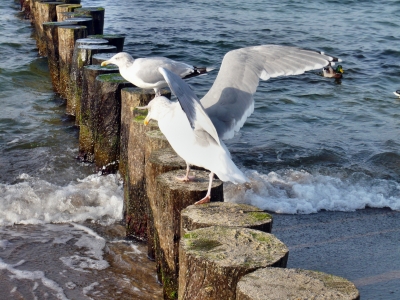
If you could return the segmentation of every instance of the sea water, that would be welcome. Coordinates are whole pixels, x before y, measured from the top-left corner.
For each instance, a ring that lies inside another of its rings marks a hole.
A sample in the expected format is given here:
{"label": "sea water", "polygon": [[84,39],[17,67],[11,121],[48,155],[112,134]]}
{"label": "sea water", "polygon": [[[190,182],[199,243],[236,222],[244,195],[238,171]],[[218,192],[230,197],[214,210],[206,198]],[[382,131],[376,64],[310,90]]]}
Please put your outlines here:
{"label": "sea water", "polygon": [[[314,1],[138,1],[82,0],[83,6],[101,6],[105,8],[105,32],[126,35],[125,50],[135,57],[164,56],[199,66],[211,66],[217,69],[208,75],[190,79],[189,83],[200,98],[207,92],[218,74],[218,68],[226,52],[237,48],[268,43],[304,47],[340,57],[345,73],[341,81],[320,77],[320,69],[296,76],[274,78],[260,84],[255,95],[255,110],[238,134],[226,143],[235,162],[251,180],[251,188],[225,183],[224,191],[226,201],[248,203],[272,212],[274,216],[274,231],[290,248],[289,267],[313,268],[345,277],[356,282],[364,299],[397,299],[400,295],[399,258],[388,253],[399,253],[400,223],[397,212],[400,208],[400,101],[392,92],[400,88],[400,1],[350,1],[346,0]],[[3,0],[0,6],[1,19],[0,54],[0,168],[0,290],[7,299],[118,299],[153,299],[161,296],[152,263],[147,261],[145,247],[141,244],[124,241],[120,224],[123,197],[122,184],[117,175],[99,176],[93,166],[76,161],[79,131],[74,125],[74,120],[65,114],[65,102],[52,92],[46,58],[38,57],[30,23],[18,11],[18,1]],[[348,240],[362,241],[364,251],[356,252],[347,244]],[[334,231],[327,223],[340,227],[345,236],[330,235]],[[321,245],[327,245],[316,256],[313,249]],[[365,223],[377,226],[367,232]]]}

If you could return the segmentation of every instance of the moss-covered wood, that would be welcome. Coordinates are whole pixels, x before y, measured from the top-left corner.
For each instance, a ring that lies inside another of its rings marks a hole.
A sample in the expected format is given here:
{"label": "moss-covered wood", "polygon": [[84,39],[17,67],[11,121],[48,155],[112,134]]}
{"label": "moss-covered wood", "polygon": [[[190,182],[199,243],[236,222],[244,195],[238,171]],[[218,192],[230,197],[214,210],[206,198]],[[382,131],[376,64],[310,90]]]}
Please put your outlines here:
{"label": "moss-covered wood", "polygon": [[[155,188],[156,194],[152,206],[156,243],[156,255],[157,273],[162,282],[164,295],[164,299],[176,299],[178,288],[178,273],[180,229],[180,214],[183,209],[201,199],[206,195],[209,181],[209,171],[195,170],[196,181],[182,182],[176,179],[187,171],[183,170],[175,170],[157,176]],[[221,180],[214,180],[212,186],[211,197],[211,201],[223,201],[223,186]]]}
{"label": "moss-covered wood", "polygon": [[100,39],[96,40],[90,39],[80,39],[76,41],[73,55],[71,68],[70,75],[70,79],[67,97],[66,113],[70,115],[76,116],[76,119],[79,123],[80,117],[80,105],[82,90],[83,67],[91,64],[92,58],[94,54],[105,52],[116,52],[116,46],[107,45],[108,41]]}
{"label": "moss-covered wood", "polygon": [[147,214],[148,200],[145,188],[146,186],[146,180],[144,171],[145,163],[145,133],[150,130],[154,130],[158,128],[157,122],[152,121],[146,126],[142,123],[148,111],[134,109],[134,106],[130,106],[125,102],[125,106],[121,130],[121,161],[123,164],[120,169],[120,173],[123,174],[125,179],[124,184],[125,195],[124,200],[124,213],[126,222],[127,236],[131,236],[143,240],[147,240],[147,226],[148,218]]}
{"label": "moss-covered wood", "polygon": [[102,7],[82,7],[75,10],[77,12],[85,14],[92,17],[93,23],[94,35],[101,34],[99,35],[103,34],[104,23],[105,9]]}
{"label": "moss-covered wood", "polygon": [[178,299],[197,300],[209,299],[207,300],[235,299],[236,295],[236,286],[241,277],[260,268],[271,267],[278,267],[285,268],[287,263],[288,255],[288,248],[272,234],[266,233],[256,230],[245,228],[239,228],[219,226],[212,226],[187,232],[181,239],[179,253],[179,286]]}
{"label": "moss-covered wood", "polygon": [[87,34],[86,26],[76,25],[70,25],[66,26],[58,26],[58,35],[59,63],[59,92],[61,96],[65,99],[67,98],[67,92],[70,75],[70,68],[72,61],[75,43],[76,39],[86,38]]}
{"label": "moss-covered wood", "polygon": [[117,50],[117,52],[122,52],[123,50],[125,40],[125,36],[117,34],[100,34],[96,35],[91,35],[87,37],[96,39],[101,38],[99,39],[104,39],[108,40],[108,44],[111,45],[116,46]]}
{"label": "moss-covered wood", "polygon": [[184,209],[181,214],[181,235],[185,234],[186,232],[201,228],[213,226],[244,227],[270,233],[272,229],[272,224],[273,220],[271,215],[256,207],[250,205],[225,202],[221,203],[209,203],[202,205],[191,205]]}
{"label": "moss-covered wood", "polygon": [[97,76],[95,85],[96,95],[95,110],[96,114],[94,120],[94,158],[96,166],[99,169],[104,173],[116,172],[118,168],[120,149],[121,108],[121,89],[132,86],[132,84],[128,82],[116,73],[110,73]]}
{"label": "moss-covered wood", "polygon": [[38,49],[39,55],[43,56],[47,56],[46,42],[44,36],[43,27],[43,23],[48,22],[56,22],[57,20],[56,6],[60,5],[63,2],[36,2],[35,17],[34,28],[35,26],[35,34],[36,44]]}
{"label": "moss-covered wood", "polygon": [[148,199],[147,216],[148,214],[147,233],[147,237],[148,257],[151,259],[155,259],[154,223],[152,211],[150,202],[154,202],[155,184],[155,179],[158,175],[177,169],[184,169],[186,165],[183,159],[179,157],[171,147],[168,141],[160,130],[146,132],[145,143],[145,167],[146,189]]}
{"label": "moss-covered wood", "polygon": [[255,300],[262,299],[269,300],[286,299],[290,300],[305,299],[325,299],[356,300],[361,298],[359,292],[353,283],[344,278],[320,272],[300,269],[288,269],[264,268],[257,270],[242,277],[237,285],[236,300]]}
{"label": "moss-covered wood", "polygon": [[66,19],[65,14],[62,13],[68,12],[72,12],[77,8],[79,8],[83,6],[79,4],[61,4],[56,7],[57,19],[58,22],[62,21]]}
{"label": "moss-covered wood", "polygon": [[118,73],[118,67],[113,65],[102,67],[99,65],[88,65],[84,67],[82,83],[82,93],[79,118],[79,157],[82,161],[93,162],[94,160],[94,137],[93,133],[94,129],[95,105],[96,99],[95,84],[97,75],[112,73]]}

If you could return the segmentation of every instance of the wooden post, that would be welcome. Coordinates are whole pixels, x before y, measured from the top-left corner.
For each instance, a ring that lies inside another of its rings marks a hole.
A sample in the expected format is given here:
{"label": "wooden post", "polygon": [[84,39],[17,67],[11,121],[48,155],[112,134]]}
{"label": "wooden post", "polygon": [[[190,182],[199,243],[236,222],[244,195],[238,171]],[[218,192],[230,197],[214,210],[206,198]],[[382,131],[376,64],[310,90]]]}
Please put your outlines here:
{"label": "wooden post", "polygon": [[[89,35],[94,34],[93,21],[90,17],[84,17],[78,16],[80,17],[74,17],[65,19],[64,21],[67,22],[72,22],[75,24],[85,26],[87,27],[87,35]],[[75,12],[72,13],[75,14]]]}
{"label": "wooden post", "polygon": [[21,7],[21,11],[22,11],[24,15],[24,19],[29,19],[31,18],[30,1],[26,0],[20,0]]}
{"label": "wooden post", "polygon": [[87,34],[86,26],[74,25],[68,26],[58,26],[58,39],[59,43],[58,47],[59,51],[59,65],[60,73],[59,77],[60,79],[59,90],[60,95],[65,99],[67,98],[67,92],[69,80],[70,68],[72,61],[75,43],[76,39],[85,38]]}
{"label": "wooden post", "polygon": [[99,34],[103,34],[104,23],[105,9],[102,7],[83,7],[75,10],[77,12],[79,12],[91,16],[93,20],[94,33],[92,34],[96,35]]}
{"label": "wooden post", "polygon": [[60,93],[60,77],[59,54],[59,50],[58,27],[60,26],[67,25],[71,23],[59,22],[47,22],[43,24],[43,35],[45,40],[47,52],[48,62],[50,75],[53,87],[53,89],[56,93]]}
{"label": "wooden post", "polygon": [[197,300],[201,300],[206,299],[211,300],[230,299],[234,300],[236,296],[236,286],[241,277],[260,268],[271,267],[286,267],[289,252],[287,247],[273,235],[256,230],[245,228],[239,228],[219,226],[213,226],[187,232],[181,239],[179,251],[179,286],[178,299]]}
{"label": "wooden post", "polygon": [[111,57],[115,55],[115,53],[101,53],[93,55],[92,60],[92,64],[96,65],[100,65],[103,61],[109,60]]}
{"label": "wooden post", "polygon": [[56,6],[62,4],[62,2],[36,2],[35,19],[35,35],[36,43],[38,50],[40,56],[46,56],[47,52],[45,40],[43,32],[43,23],[48,22],[56,22],[57,20]]}
{"label": "wooden post", "polygon": [[58,22],[63,21],[65,15],[62,13],[69,12],[73,12],[74,10],[74,9],[82,7],[82,5],[78,4],[61,4],[56,7],[57,19]]}
{"label": "wooden post", "polygon": [[[164,299],[176,299],[176,295],[178,290],[179,256],[180,224],[180,214],[183,209],[201,199],[206,195],[208,189],[209,177],[210,171],[196,170],[196,180],[191,182],[181,182],[176,179],[177,176],[181,176],[187,171],[183,170],[177,170],[159,175],[156,179],[156,193],[153,213],[155,232],[156,256],[157,274],[162,281],[163,287]],[[212,186],[211,197],[211,201],[223,201],[223,186],[221,180],[214,180]]]}
{"label": "wooden post", "polygon": [[[134,153],[138,151],[144,154],[144,136],[140,133],[136,136],[129,136],[136,130],[144,133],[150,130],[158,129],[157,125],[149,127],[144,126],[143,121],[148,111],[137,111],[133,114],[134,109],[138,106],[146,106],[154,97],[156,93],[137,88],[126,88],[121,91],[121,149],[120,166],[119,171],[122,177],[125,178],[128,171],[129,165],[128,161],[129,153]],[[116,54],[114,53],[102,53],[104,54],[95,55],[97,62],[103,61]],[[162,94],[165,96],[170,97],[170,93],[165,90],[161,90]],[[143,165],[139,169],[144,169],[144,156],[142,157]],[[136,160],[131,159],[133,163]],[[151,124],[157,124],[152,122]],[[140,140],[135,140],[137,138]],[[133,147],[132,149],[128,147]],[[140,116],[144,115],[144,117]]]}
{"label": "wooden post", "polygon": [[225,202],[217,203],[208,203],[204,205],[191,205],[184,209],[181,214],[181,236],[183,236],[186,232],[201,228],[213,226],[242,227],[259,230],[265,232],[271,233],[273,220],[271,215],[256,207],[250,205]]}
{"label": "wooden post", "polygon": [[[154,223],[152,211],[150,204],[150,196],[148,193],[148,186],[154,185],[155,177],[162,173],[157,174],[153,179],[153,183],[150,183],[151,179],[147,176],[148,164],[151,154],[155,152],[161,150],[164,154],[166,151],[170,151],[174,152],[165,136],[164,136],[160,130],[154,130],[145,133],[145,170],[146,188],[146,192],[148,200],[147,202],[146,213],[148,217],[147,226],[147,240],[148,258],[154,261],[155,257],[154,230]],[[180,157],[183,166],[186,164]]]}
{"label": "wooden post", "polygon": [[127,87],[134,86],[116,73],[97,75],[95,86],[96,94],[95,112],[96,112],[94,123],[94,158],[96,166],[103,174],[114,172],[118,170],[120,147],[121,108],[121,89]]}
{"label": "wooden post", "polygon": [[82,83],[82,92],[80,112],[80,119],[79,124],[80,128],[79,133],[79,152],[78,157],[83,161],[90,162],[94,162],[94,137],[93,132],[94,128],[95,108],[95,104],[96,100],[95,95],[95,84],[97,75],[112,73],[119,73],[118,66],[110,65],[103,67],[99,65],[88,65],[84,67]]}
{"label": "wooden post", "polygon": [[295,269],[271,268],[263,268],[257,270],[242,277],[237,285],[236,300],[281,299],[295,300],[296,299],[330,299],[353,300],[359,300],[360,296],[359,292],[353,283],[344,278],[320,272],[307,270]]}
{"label": "wooden post", "polygon": [[[146,160],[145,167],[146,189],[149,205],[148,212],[147,235],[148,257],[151,259],[155,259],[156,248],[160,246],[156,244],[156,241],[153,212],[157,209],[156,202],[157,204],[156,193],[156,178],[160,175],[175,170],[182,170],[186,169],[186,164],[184,160],[176,154],[166,141],[159,137],[161,133],[160,130],[150,131],[146,133],[146,147],[145,154]],[[149,144],[158,144],[158,150],[149,151]],[[160,282],[161,278],[159,278]]]}
{"label": "wooden post", "polygon": [[88,38],[95,38],[95,39],[99,38],[108,40],[108,44],[111,45],[116,46],[117,50],[117,52],[122,52],[123,50],[125,38],[125,36],[117,34],[99,34],[97,35],[89,35]]}
{"label": "wooden post", "polygon": [[82,91],[82,87],[83,67],[91,64],[91,58],[94,54],[104,52],[111,52],[116,51],[116,47],[108,45],[106,40],[98,39],[97,40],[91,39],[81,39],[76,41],[72,62],[70,73],[70,78],[68,90],[67,97],[66,113],[77,117],[78,122],[80,118],[79,115],[80,111],[76,109],[80,108],[80,102]]}

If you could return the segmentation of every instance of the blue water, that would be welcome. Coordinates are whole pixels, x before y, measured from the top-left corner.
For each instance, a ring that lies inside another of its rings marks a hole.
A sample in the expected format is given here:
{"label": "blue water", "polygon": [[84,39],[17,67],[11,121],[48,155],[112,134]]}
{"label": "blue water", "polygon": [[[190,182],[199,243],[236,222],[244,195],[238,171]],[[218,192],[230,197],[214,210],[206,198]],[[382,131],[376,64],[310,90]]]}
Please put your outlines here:
{"label": "blue water", "polygon": [[[141,1],[81,0],[85,6],[102,6],[106,8],[105,32],[126,34],[125,50],[135,57],[163,56],[200,66],[213,66],[218,68],[206,76],[191,79],[189,83],[200,98],[212,85],[224,53],[237,48],[268,43],[295,46],[321,51],[340,58],[345,72],[341,81],[320,77],[318,69],[299,76],[273,78],[260,84],[255,95],[255,110],[239,133],[227,143],[236,164],[251,178],[252,189],[239,191],[227,183],[225,189],[226,201],[250,203],[273,212],[301,218],[311,213],[325,216],[325,211],[348,211],[350,219],[354,211],[366,211],[366,207],[387,208],[394,213],[400,209],[400,99],[392,94],[400,88],[400,1],[238,1]],[[1,225],[79,221],[88,217],[109,223],[118,218],[118,212],[107,206],[106,201],[97,191],[100,185],[105,186],[106,197],[114,197],[116,207],[122,200],[121,187],[117,177],[97,178],[93,166],[76,161],[78,130],[69,116],[65,115],[65,102],[53,94],[49,78],[46,59],[38,57],[30,23],[17,13],[18,6],[13,0],[3,1],[0,5],[0,55],[3,59],[0,63],[0,194]],[[382,294],[378,284],[361,285],[362,299],[397,299],[400,293]],[[76,198],[95,203],[93,207],[106,206],[105,210],[76,209],[74,205],[66,207],[65,203],[76,203]],[[338,267],[337,274],[354,280],[360,277]],[[400,283],[397,275],[387,279],[392,284]],[[395,230],[390,239],[400,241],[399,232]],[[315,262],[314,267],[332,271],[333,267],[324,267]],[[31,213],[25,213],[23,207],[35,207]],[[294,260],[294,266],[304,267],[300,262]],[[391,225],[400,228],[400,221]],[[90,201],[83,195],[93,195]],[[399,251],[391,245],[392,251]]]}

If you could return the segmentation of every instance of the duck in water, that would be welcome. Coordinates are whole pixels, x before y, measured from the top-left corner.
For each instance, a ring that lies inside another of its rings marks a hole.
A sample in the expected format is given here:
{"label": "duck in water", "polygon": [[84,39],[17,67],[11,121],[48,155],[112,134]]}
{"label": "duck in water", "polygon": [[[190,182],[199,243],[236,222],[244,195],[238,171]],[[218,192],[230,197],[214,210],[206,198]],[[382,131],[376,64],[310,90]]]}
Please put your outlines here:
{"label": "duck in water", "polygon": [[342,73],[343,75],[344,71],[341,65],[338,65],[335,70],[330,63],[325,67],[323,69],[323,74],[322,74],[324,77],[335,78],[339,79],[342,78]]}

